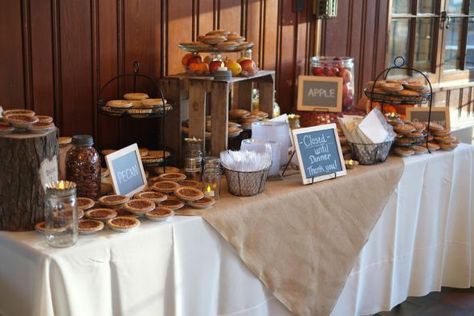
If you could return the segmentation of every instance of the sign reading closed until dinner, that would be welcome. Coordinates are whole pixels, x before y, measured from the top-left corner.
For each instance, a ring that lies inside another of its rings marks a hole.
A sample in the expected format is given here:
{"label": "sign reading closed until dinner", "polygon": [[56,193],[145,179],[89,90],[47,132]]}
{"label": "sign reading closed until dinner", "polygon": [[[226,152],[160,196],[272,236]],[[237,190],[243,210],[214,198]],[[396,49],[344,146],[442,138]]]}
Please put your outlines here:
{"label": "sign reading closed until dinner", "polygon": [[117,194],[130,196],[143,190],[146,184],[146,178],[137,144],[133,144],[106,156],[106,162],[111,174],[114,191]]}
{"label": "sign reading closed until dinner", "polygon": [[292,130],[302,178],[304,184],[307,184],[344,175],[346,174],[345,166],[335,124],[329,124],[318,126]]}
{"label": "sign reading closed until dinner", "polygon": [[342,108],[342,95],[343,79],[339,77],[330,77],[308,76],[299,76],[298,81],[298,86],[297,109],[300,111],[321,111],[340,112]]}

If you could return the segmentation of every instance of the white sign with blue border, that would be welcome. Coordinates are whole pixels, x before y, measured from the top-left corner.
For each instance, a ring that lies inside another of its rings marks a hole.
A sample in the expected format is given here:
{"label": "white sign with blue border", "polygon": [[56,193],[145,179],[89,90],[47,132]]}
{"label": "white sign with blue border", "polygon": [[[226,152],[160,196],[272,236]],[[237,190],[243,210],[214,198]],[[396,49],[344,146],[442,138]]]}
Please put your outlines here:
{"label": "white sign with blue border", "polygon": [[111,175],[115,194],[131,196],[143,190],[147,183],[146,177],[137,144],[136,143],[105,156],[107,166],[109,169]]}
{"label": "white sign with blue border", "polygon": [[302,179],[304,184],[309,184],[320,181],[346,175],[346,170],[339,139],[336,126],[335,124],[328,124],[318,126],[296,129],[292,131]]}

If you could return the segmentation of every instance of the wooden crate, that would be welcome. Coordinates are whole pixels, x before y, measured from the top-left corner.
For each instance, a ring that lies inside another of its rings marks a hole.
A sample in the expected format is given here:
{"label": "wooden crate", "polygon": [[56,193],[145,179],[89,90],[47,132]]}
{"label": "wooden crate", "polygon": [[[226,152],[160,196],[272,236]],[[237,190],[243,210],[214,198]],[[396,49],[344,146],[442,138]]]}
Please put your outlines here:
{"label": "wooden crate", "polygon": [[182,156],[181,142],[181,122],[189,118],[189,136],[205,140],[206,120],[206,115],[211,115],[212,134],[210,138],[210,155],[218,156],[220,152],[227,149],[228,143],[228,134],[227,130],[228,112],[232,105],[230,94],[233,87],[236,92],[236,106],[250,110],[252,98],[252,88],[258,85],[259,93],[259,102],[260,110],[267,112],[271,116],[273,112],[275,81],[275,72],[262,70],[252,77],[234,77],[228,81],[217,81],[208,76],[191,76],[184,74],[172,75],[163,80],[162,84],[166,98],[173,100],[175,109],[167,120],[166,136],[167,142],[172,142],[174,147],[178,146],[177,154]]}

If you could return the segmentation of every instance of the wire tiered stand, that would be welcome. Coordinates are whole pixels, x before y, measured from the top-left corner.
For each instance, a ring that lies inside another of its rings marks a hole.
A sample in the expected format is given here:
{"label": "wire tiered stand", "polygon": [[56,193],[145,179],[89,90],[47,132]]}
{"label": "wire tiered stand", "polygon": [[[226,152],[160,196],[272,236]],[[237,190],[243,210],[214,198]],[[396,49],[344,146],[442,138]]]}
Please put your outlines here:
{"label": "wire tiered stand", "polygon": [[[126,73],[115,76],[104,84],[99,91],[97,103],[99,112],[105,115],[121,119],[124,118],[139,119],[156,119],[161,118],[158,147],[162,147],[162,159],[156,159],[151,162],[142,161],[145,168],[152,168],[161,165],[166,166],[166,161],[167,155],[166,146],[165,131],[166,115],[168,111],[172,110],[172,106],[166,103],[162,89],[158,81],[147,75],[139,73],[139,68],[140,66],[138,61],[133,61],[133,73]],[[146,79],[151,85],[150,98],[161,98],[163,101],[161,105],[148,108],[133,108],[128,109],[122,108],[116,108],[107,106],[107,102],[102,95],[107,87],[114,82],[126,78],[132,78],[133,83],[131,92],[137,92],[137,79]],[[120,134],[119,130],[119,138],[121,139]]]}
{"label": "wire tiered stand", "polygon": [[[428,113],[427,132],[423,137],[429,153],[431,153],[428,145],[430,126],[432,107],[432,86],[430,81],[424,73],[413,67],[406,66],[406,60],[401,56],[397,56],[393,62],[393,66],[385,69],[377,75],[372,86],[365,89],[364,90],[365,95],[369,98],[371,109],[372,107],[372,102],[379,102],[382,113],[384,113],[384,105],[388,105],[395,106],[404,104],[407,105],[417,105],[428,104],[429,109]],[[407,71],[410,75],[417,74],[421,75],[425,80],[429,86],[429,90],[419,92],[418,95],[403,95],[396,92],[379,91],[376,87],[379,80],[387,80],[388,75],[393,71]]]}

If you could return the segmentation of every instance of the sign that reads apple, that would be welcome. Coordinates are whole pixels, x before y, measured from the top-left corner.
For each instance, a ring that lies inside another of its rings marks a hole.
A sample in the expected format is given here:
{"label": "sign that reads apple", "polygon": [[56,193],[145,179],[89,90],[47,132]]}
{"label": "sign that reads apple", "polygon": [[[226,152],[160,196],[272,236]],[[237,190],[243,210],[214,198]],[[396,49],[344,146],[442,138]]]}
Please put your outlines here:
{"label": "sign that reads apple", "polygon": [[300,111],[321,111],[340,112],[342,108],[342,96],[343,78],[335,77],[302,76],[299,76],[298,85],[298,94],[297,109]]}

